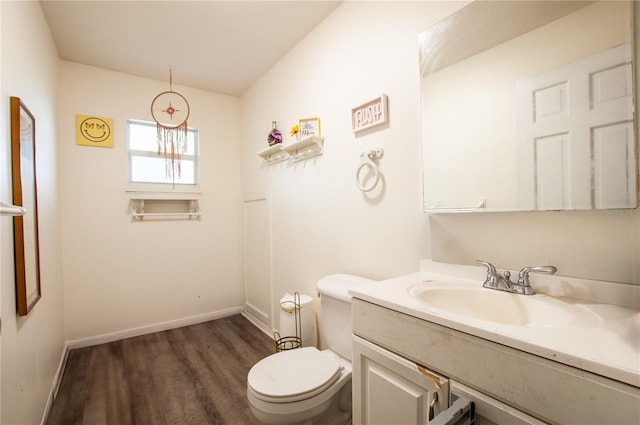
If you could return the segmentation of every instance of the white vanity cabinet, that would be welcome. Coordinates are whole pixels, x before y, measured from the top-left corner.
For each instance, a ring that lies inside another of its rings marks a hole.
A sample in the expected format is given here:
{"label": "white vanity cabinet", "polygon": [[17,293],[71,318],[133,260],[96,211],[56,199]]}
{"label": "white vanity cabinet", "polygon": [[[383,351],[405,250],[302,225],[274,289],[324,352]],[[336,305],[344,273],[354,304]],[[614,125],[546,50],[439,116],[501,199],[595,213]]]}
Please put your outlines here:
{"label": "white vanity cabinet", "polygon": [[438,400],[434,405],[435,414],[447,408],[457,395],[475,401],[476,424],[538,424],[545,423],[568,424],[640,424],[640,388],[474,336],[369,302],[354,297],[352,301],[352,312],[354,339],[353,380],[353,425],[386,424],[427,424],[430,403],[434,400],[433,394],[437,394]]}
{"label": "white vanity cabinet", "polygon": [[531,424],[540,425],[545,423],[530,416],[473,389],[465,385],[446,378],[422,366],[361,338],[354,335],[353,380],[353,424],[408,425],[421,425],[440,420],[440,423],[449,424],[438,416],[449,407],[449,394],[459,397],[461,396],[475,403],[475,425],[494,425],[498,424],[521,425]]}

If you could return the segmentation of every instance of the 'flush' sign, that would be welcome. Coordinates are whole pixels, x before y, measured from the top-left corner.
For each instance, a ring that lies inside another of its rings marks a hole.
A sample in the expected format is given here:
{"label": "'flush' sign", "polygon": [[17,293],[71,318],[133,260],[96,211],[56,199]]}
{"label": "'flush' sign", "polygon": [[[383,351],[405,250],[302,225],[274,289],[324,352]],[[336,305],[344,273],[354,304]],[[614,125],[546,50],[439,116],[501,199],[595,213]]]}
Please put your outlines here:
{"label": "'flush' sign", "polygon": [[387,95],[383,94],[382,95],[372,100],[352,109],[352,129],[354,133],[388,122],[387,99]]}

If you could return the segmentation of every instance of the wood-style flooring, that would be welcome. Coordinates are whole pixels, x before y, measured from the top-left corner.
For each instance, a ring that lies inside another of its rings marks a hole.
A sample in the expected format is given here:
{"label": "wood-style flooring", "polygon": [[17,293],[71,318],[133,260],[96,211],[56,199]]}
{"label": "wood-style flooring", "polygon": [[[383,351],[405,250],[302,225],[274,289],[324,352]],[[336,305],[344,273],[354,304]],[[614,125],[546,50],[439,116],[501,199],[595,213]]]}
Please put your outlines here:
{"label": "wood-style flooring", "polygon": [[46,424],[53,425],[249,425],[258,423],[251,413],[246,396],[246,379],[249,369],[257,362],[275,351],[274,341],[241,316],[237,315],[208,322],[85,348],[71,350],[59,390]]}

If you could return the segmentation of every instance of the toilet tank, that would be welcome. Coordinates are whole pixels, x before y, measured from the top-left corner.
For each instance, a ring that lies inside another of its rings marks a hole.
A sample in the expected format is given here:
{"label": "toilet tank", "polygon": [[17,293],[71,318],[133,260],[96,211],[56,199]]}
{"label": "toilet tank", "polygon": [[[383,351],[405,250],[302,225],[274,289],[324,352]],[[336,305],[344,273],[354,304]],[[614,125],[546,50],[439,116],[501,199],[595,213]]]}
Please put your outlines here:
{"label": "toilet tank", "polygon": [[352,361],[352,332],[351,309],[351,297],[348,292],[351,288],[362,285],[374,283],[373,280],[351,275],[342,274],[328,275],[317,282],[317,289],[320,295],[321,307],[320,329],[321,339],[326,343],[327,347],[349,361]]}

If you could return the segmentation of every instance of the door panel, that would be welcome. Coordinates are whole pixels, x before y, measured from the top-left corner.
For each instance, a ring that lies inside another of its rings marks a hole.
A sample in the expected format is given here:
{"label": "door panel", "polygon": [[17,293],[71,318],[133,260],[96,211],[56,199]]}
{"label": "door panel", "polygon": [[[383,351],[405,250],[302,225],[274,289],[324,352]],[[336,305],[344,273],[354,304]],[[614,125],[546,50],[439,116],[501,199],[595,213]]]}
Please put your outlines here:
{"label": "door panel", "polygon": [[593,180],[594,200],[596,208],[627,208],[635,204],[635,191],[634,168],[621,166],[626,163],[633,163],[634,148],[633,139],[633,130],[631,122],[623,122],[597,128],[593,130]]}
{"label": "door panel", "polygon": [[245,195],[243,202],[244,261],[245,307],[250,314],[268,326],[272,328],[271,298],[272,300],[271,279],[271,234],[269,201],[266,196],[258,195]]}
{"label": "door panel", "polygon": [[536,196],[538,209],[564,209],[566,206],[568,193],[566,170],[564,165],[566,161],[566,152],[568,144],[568,134],[564,133],[541,138],[536,141]]}

